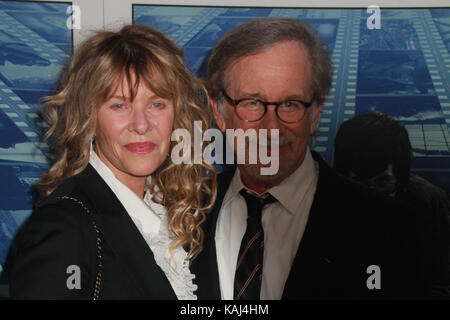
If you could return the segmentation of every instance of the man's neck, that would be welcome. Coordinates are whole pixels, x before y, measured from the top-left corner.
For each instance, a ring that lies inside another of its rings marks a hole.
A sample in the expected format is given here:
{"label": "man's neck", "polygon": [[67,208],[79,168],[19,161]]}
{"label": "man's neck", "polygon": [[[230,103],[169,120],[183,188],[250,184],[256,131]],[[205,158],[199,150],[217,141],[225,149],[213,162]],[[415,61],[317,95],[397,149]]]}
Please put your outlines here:
{"label": "man's neck", "polygon": [[269,181],[263,181],[261,180],[257,181],[251,176],[248,173],[242,165],[238,165],[238,170],[239,170],[242,183],[249,189],[259,194],[261,194],[270,189],[280,184],[281,183],[300,167],[300,165],[295,167],[295,169],[290,172],[286,175],[277,179]]}
{"label": "man's neck", "polygon": [[243,184],[248,188],[260,194],[264,193],[267,190],[280,184],[297,170],[301,167],[305,159],[306,153],[300,160],[298,164],[294,165],[288,172],[286,172],[281,176],[272,180],[263,181],[265,179],[259,179],[254,177],[248,173],[244,165],[240,164],[237,165],[240,175]]}
{"label": "man's neck", "polygon": [[241,179],[244,185],[251,190],[255,191],[256,193],[261,194],[265,192],[265,191],[278,184],[279,183],[267,183],[255,182],[242,167],[238,165],[238,169],[240,172]]}

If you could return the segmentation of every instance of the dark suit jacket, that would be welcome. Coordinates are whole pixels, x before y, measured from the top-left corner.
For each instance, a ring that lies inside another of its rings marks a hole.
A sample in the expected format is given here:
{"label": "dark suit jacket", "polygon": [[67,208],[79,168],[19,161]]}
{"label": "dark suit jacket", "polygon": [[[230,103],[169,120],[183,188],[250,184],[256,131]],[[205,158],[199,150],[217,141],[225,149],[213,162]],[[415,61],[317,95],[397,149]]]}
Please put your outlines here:
{"label": "dark suit jacket", "polygon": [[[162,270],[157,266],[152,252],[117,197],[93,168],[89,165],[83,172],[63,182],[52,194],[39,204],[25,224],[19,236],[18,250],[12,266],[10,285],[11,297],[17,299],[91,299],[94,295],[94,289],[97,285],[99,299],[176,299],[176,295]],[[74,272],[67,273],[67,268],[72,265],[80,266],[81,288],[69,290],[66,284],[67,280]],[[60,199],[65,196],[76,199],[82,203],[69,199]]]}
{"label": "dark suit jacket", "polygon": [[[427,274],[421,261],[420,238],[415,213],[388,199],[379,197],[339,175],[327,166],[317,153],[313,153],[314,159],[319,162],[320,170],[318,183],[306,228],[300,244],[284,289],[283,299],[337,299],[412,298],[423,297],[427,289]],[[215,207],[204,226],[205,234],[204,249],[191,265],[191,271],[196,274],[196,281],[199,287],[197,294],[200,299],[220,299],[220,291],[215,242],[215,230],[218,216],[224,196],[232,179],[235,169],[220,174],[218,178],[218,195]],[[373,264],[380,268],[381,289],[368,289],[366,282],[373,275],[374,271],[367,272],[367,268]],[[284,244],[280,243],[281,251]]]}

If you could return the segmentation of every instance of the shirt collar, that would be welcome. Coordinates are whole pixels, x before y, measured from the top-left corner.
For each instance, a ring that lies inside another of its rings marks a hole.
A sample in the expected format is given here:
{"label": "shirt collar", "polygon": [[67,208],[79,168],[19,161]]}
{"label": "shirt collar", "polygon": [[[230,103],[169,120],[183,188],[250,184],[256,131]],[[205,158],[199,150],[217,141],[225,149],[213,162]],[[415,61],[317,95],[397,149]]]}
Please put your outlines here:
{"label": "shirt collar", "polygon": [[300,166],[289,176],[278,185],[268,190],[291,214],[297,213],[299,207],[308,191],[312,186],[315,181],[317,181],[318,175],[318,166],[316,165],[308,147],[304,160]]}
{"label": "shirt collar", "polygon": [[95,152],[96,151],[91,150],[89,162],[115,194],[130,216],[138,228],[145,233],[153,233],[158,234],[161,222],[159,215],[161,214],[159,206],[152,202],[148,191],[146,192],[145,201],[137,195],[119,180],[115,176],[113,172],[104,164]]}
{"label": "shirt collar", "polygon": [[[315,164],[308,146],[304,161],[300,166],[289,176],[278,185],[271,188],[264,192],[271,194],[276,200],[292,214],[298,212],[297,208],[300,206],[308,190],[312,185],[314,181],[317,181],[318,173],[318,166]],[[239,169],[237,169],[231,182],[230,187],[224,198],[223,205],[224,207],[238,195],[243,188],[249,190],[243,183],[241,177]]]}

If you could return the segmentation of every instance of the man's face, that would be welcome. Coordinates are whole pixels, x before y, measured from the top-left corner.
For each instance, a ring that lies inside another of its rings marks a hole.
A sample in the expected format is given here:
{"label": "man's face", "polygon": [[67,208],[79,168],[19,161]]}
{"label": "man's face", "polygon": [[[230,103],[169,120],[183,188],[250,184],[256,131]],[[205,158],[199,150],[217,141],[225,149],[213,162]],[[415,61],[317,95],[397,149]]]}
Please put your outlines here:
{"label": "man's face", "polygon": [[[282,41],[255,55],[240,58],[227,70],[225,82],[227,84],[225,90],[230,97],[235,100],[246,98],[255,98],[267,101],[299,100],[309,102],[313,98],[312,85],[312,72],[307,49],[300,43],[293,41]],[[305,115],[300,121],[293,123],[285,123],[278,118],[275,112],[275,106],[269,105],[268,110],[264,117],[256,122],[247,122],[239,118],[234,111],[234,107],[224,100],[224,115],[219,112],[217,101],[213,101],[214,114],[218,125],[221,130],[242,128],[244,131],[252,128],[256,130],[263,129],[279,129],[280,148],[279,153],[279,169],[277,174],[264,176],[260,174],[261,164],[250,164],[238,165],[244,182],[248,187],[260,192],[278,184],[298,168],[304,160],[310,136],[315,131],[322,106],[308,108]],[[246,154],[248,151],[248,145],[246,145]]]}

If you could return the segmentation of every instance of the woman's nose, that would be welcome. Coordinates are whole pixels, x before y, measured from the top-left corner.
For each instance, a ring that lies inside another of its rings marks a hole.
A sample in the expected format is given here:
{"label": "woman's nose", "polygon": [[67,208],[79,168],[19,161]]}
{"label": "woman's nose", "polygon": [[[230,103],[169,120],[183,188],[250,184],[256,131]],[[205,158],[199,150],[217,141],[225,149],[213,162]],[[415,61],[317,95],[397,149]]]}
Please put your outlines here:
{"label": "woman's nose", "polygon": [[151,130],[152,126],[150,116],[143,111],[138,108],[133,109],[132,122],[130,126],[130,129],[141,135],[146,133],[147,131]]}

